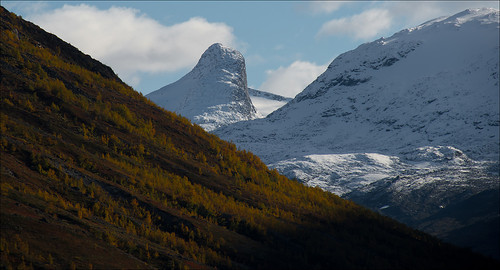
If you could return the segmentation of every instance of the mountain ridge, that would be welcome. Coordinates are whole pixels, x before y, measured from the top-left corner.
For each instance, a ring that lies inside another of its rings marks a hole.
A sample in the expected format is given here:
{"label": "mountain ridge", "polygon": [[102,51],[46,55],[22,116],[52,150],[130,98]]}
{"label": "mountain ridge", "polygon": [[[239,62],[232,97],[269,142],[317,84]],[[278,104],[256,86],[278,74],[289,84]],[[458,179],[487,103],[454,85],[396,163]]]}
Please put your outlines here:
{"label": "mountain ridge", "polygon": [[[475,195],[467,192],[477,193],[498,189],[499,126],[499,80],[498,9],[471,9],[454,15],[429,21],[416,27],[400,31],[391,36],[360,45],[355,49],[339,55],[320,76],[291,101],[265,118],[235,124],[213,131],[219,136],[255,153],[269,166],[290,177],[352,199],[362,204],[369,202],[363,196],[376,196],[370,189],[376,189],[383,200],[364,205],[376,211],[386,206],[385,213],[399,213],[391,216],[400,220],[404,219],[397,210],[414,214],[432,216],[448,205]],[[424,190],[440,192],[435,198],[426,199]],[[421,229],[422,221],[417,219],[410,224]],[[407,187],[407,192],[402,193],[402,187]],[[490,239],[490,245],[499,247]],[[410,203],[422,200],[420,204]],[[468,194],[461,198],[460,193]]]}
{"label": "mountain ridge", "polygon": [[[469,90],[477,88],[469,83],[448,83],[450,87],[436,88],[433,94],[425,89],[436,86],[431,81],[446,78],[460,79],[450,71],[438,73],[439,77],[429,76],[437,69],[441,70],[442,66],[429,68],[422,64],[422,54],[414,56],[423,45],[419,38],[408,38],[399,42],[393,37],[413,35],[419,30],[404,30],[397,33],[392,37],[364,44],[352,51],[342,54],[331,63],[327,71],[321,75],[292,101],[269,115],[266,119],[259,119],[234,125],[229,128],[222,128],[215,133],[234,140],[243,147],[248,143],[258,142],[258,138],[271,134],[273,140],[279,136],[281,140],[286,141],[294,138],[303,140],[304,146],[296,150],[298,156],[303,156],[302,152],[317,154],[355,152],[360,149],[366,152],[402,145],[406,147],[388,153],[409,152],[420,146],[446,146],[446,141],[436,142],[436,139],[442,140],[443,134],[429,128],[425,119],[434,120],[446,117],[449,127],[446,136],[450,141],[457,142],[456,136],[469,136],[459,145],[450,145],[463,151],[474,159],[480,158],[495,160],[498,155],[498,110],[496,101],[498,81],[498,49],[495,45],[495,35],[485,35],[492,30],[496,32],[497,25],[476,35],[483,35],[484,42],[467,43],[462,50],[467,50],[474,46],[493,44],[486,50],[474,50],[473,64],[465,67],[474,67],[477,85],[481,92]],[[390,70],[376,76],[386,78],[388,73],[396,72],[394,76],[398,81],[387,80],[386,85],[377,86],[373,84],[376,79],[370,72],[380,72],[380,66]],[[337,126],[326,131],[337,136],[334,140],[327,140],[307,131],[319,129],[325,131],[325,125],[331,125],[332,118]],[[251,133],[246,136],[231,138],[232,129],[241,130],[247,129],[251,125],[261,132],[253,138]],[[411,56],[419,65],[416,69],[397,72],[403,60]],[[257,153],[267,163],[278,161],[257,146],[255,147],[246,147]],[[296,105],[307,101],[316,107],[324,102],[321,108],[315,109],[314,112],[303,111]],[[346,134],[336,134],[335,130],[340,131],[352,132],[353,129],[359,130],[355,137],[359,138],[352,142],[346,140]],[[403,140],[395,136],[408,136],[418,143],[394,143],[394,139]],[[391,143],[370,142],[365,137],[373,133],[376,140],[388,138]],[[402,105],[415,107],[412,111],[415,115],[405,116]],[[337,107],[329,104],[330,100],[323,101],[318,97],[329,94]],[[475,115],[477,122],[469,122],[465,117],[472,111]],[[415,82],[409,82],[404,77],[413,76],[420,71]],[[357,94],[349,91],[362,86],[364,93]],[[295,125],[291,135],[282,131],[290,128],[290,124]],[[489,67],[484,70],[477,71],[484,61]],[[440,65],[453,66],[458,60],[454,60]],[[468,148],[474,147],[484,150],[482,154]],[[458,92],[447,93],[451,87],[456,87]],[[409,98],[397,92],[409,91]],[[445,38],[440,37],[432,45],[434,49],[437,43]],[[293,119],[305,119],[307,116],[311,120],[300,122]],[[267,149],[280,154],[281,149]],[[419,120],[420,110],[426,115]],[[456,132],[463,125],[467,130]],[[456,115],[462,108],[464,116]],[[345,140],[350,147],[341,146]],[[457,70],[460,75],[464,74],[465,70]],[[456,31],[450,35],[459,34],[464,31]],[[273,127],[263,127],[271,122]],[[321,115],[320,119],[314,119],[315,115]],[[306,112],[306,117],[297,117]],[[488,143],[478,147],[477,143]],[[320,138],[309,139],[311,135]],[[300,128],[304,124],[310,128]],[[429,25],[421,29],[430,29]],[[488,54],[481,57],[483,51]],[[347,127],[356,124],[356,128]],[[378,92],[383,89],[383,96]],[[324,150],[325,145],[330,149]]]}

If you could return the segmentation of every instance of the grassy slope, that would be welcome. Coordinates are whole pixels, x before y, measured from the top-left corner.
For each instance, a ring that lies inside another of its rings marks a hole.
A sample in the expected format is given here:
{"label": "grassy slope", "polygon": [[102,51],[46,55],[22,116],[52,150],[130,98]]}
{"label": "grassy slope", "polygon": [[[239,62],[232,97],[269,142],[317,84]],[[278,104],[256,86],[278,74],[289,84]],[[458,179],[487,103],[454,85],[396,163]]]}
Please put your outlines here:
{"label": "grassy slope", "polygon": [[449,268],[492,267],[492,262],[474,254],[443,244],[434,238],[367,210],[332,194],[291,181],[269,169],[256,157],[205,132],[185,119],[158,107],[121,82],[112,70],[48,33],[1,8],[1,17],[1,145],[1,267],[92,268],[270,268]]}

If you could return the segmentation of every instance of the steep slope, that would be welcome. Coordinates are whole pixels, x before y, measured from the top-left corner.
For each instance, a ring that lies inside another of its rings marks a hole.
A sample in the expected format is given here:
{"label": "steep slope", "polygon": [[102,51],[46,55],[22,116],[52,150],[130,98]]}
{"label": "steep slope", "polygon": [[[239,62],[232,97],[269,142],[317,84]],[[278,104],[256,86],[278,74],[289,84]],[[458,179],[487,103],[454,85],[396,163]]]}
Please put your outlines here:
{"label": "steep slope", "polygon": [[[476,9],[437,19],[360,46],[337,57],[323,74],[286,105],[265,118],[236,124],[214,131],[217,135],[257,154],[267,164],[288,176],[356,200],[374,209],[389,206],[393,212],[389,214],[420,228],[424,218],[437,214],[449,204],[466,199],[485,190],[498,189],[499,125],[499,11],[491,9]],[[374,196],[374,189],[378,192],[376,197],[390,199],[367,202],[364,195]],[[431,198],[424,196],[426,190],[433,190]],[[493,237],[492,244],[498,246],[498,242]]]}
{"label": "steep slope", "polygon": [[63,268],[108,269],[112,268],[211,269],[355,268],[411,269],[416,268],[494,268],[499,264],[473,253],[444,244],[436,239],[321,190],[307,187],[269,170],[256,156],[244,151],[237,151],[234,144],[224,142],[183,118],[160,108],[123,83],[106,67],[34,25],[7,11],[2,6],[0,16],[1,126],[1,155],[0,268]]}
{"label": "steep slope", "polygon": [[[235,146],[220,140],[172,113],[162,110],[119,81],[112,73],[106,78],[81,66],[64,52],[73,47],[60,41],[53,48],[47,41],[56,38],[2,9],[1,18],[1,89],[2,93],[1,120],[1,208],[2,232],[1,239],[1,267],[90,268],[227,268],[278,268],[331,267],[354,268],[379,266],[385,268],[448,267],[494,266],[490,262],[468,252],[447,246],[432,238],[318,189],[308,188],[270,171],[253,155],[235,150]],[[105,71],[104,66],[90,58],[91,64]]]}
{"label": "steep slope", "polygon": [[256,108],[257,114],[259,118],[264,117],[278,109],[283,106],[292,99],[271,93],[250,88],[248,88],[249,95],[255,108]]}
{"label": "steep slope", "polygon": [[188,118],[208,131],[236,122],[255,118],[256,112],[248,93],[245,63],[243,56],[237,51],[218,43],[212,45],[204,52],[196,66],[187,74],[177,81],[147,95],[152,101],[164,108],[178,113],[183,116]]}

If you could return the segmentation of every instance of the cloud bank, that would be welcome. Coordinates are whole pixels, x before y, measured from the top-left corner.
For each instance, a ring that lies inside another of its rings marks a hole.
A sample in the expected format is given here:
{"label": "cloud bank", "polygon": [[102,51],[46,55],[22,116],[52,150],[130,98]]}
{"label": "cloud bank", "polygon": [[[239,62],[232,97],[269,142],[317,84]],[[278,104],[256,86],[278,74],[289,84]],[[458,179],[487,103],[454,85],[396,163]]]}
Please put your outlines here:
{"label": "cloud bank", "polygon": [[379,34],[380,32],[390,28],[392,21],[392,16],[388,10],[384,9],[371,9],[355,15],[338,19],[334,19],[324,23],[317,34],[318,37],[337,35],[346,35],[351,36],[357,39],[365,39],[372,38]]}
{"label": "cloud bank", "polygon": [[308,85],[318,77],[322,73],[327,69],[327,65],[317,65],[314,63],[303,61],[296,61],[286,68],[281,66],[275,70],[266,70],[266,80],[261,85],[259,89],[287,97],[293,97],[303,90]]}
{"label": "cloud bank", "polygon": [[174,71],[193,66],[202,54],[211,44],[218,42],[234,47],[236,38],[233,34],[233,29],[224,23],[214,23],[200,17],[195,17],[181,23],[166,26],[142,14],[136,9],[120,7],[112,7],[106,10],[101,10],[93,6],[82,4],[80,5],[65,5],[61,8],[41,14],[33,15],[30,19],[46,30],[55,34],[64,40],[72,44],[84,52],[112,67],[126,82],[137,85],[140,79],[138,74],[142,72],[150,73]]}
{"label": "cloud bank", "polygon": [[[371,3],[370,8],[354,15],[333,19],[324,23],[316,34],[316,38],[320,38],[330,36],[348,36],[355,39],[364,40],[369,40],[375,37],[379,37],[385,34],[392,34],[387,31],[397,31],[402,29],[390,29],[397,25],[408,28],[416,26],[428,20],[436,18],[440,16],[449,16],[468,8],[491,7],[498,8],[499,4],[493,1],[427,1],[423,2],[419,1],[382,1]],[[343,2],[311,2],[310,7],[318,13],[329,13],[339,10]]]}

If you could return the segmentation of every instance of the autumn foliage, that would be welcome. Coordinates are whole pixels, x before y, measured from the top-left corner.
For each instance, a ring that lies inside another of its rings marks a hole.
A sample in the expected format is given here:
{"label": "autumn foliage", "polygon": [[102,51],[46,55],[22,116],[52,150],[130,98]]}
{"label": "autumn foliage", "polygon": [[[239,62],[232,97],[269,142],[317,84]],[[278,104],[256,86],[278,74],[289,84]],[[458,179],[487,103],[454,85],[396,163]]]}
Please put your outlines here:
{"label": "autumn foliage", "polygon": [[473,265],[496,266],[491,262],[474,254],[444,244],[435,239],[317,188],[307,187],[268,168],[254,155],[205,132],[185,118],[160,108],[121,81],[111,70],[48,33],[1,8],[1,98],[0,123],[2,232],[0,242],[2,268],[160,268],[164,269],[205,268],[309,268],[427,268],[468,267]]}

